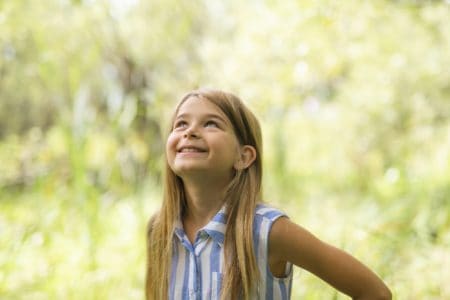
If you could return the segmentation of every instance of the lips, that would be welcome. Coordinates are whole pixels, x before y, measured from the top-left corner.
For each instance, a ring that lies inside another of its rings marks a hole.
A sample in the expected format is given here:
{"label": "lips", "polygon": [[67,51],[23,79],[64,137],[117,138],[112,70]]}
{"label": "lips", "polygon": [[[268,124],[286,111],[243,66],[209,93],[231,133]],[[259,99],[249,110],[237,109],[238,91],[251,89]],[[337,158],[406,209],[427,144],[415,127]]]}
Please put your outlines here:
{"label": "lips", "polygon": [[179,153],[199,153],[206,152],[206,150],[202,148],[194,146],[183,146],[177,149],[178,154]]}

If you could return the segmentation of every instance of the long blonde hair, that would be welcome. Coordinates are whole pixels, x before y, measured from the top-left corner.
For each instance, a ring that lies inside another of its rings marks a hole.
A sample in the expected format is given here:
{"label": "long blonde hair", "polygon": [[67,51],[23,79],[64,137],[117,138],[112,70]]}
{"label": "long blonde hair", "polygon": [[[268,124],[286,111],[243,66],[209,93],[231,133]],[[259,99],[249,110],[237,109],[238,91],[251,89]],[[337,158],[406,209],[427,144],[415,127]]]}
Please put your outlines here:
{"label": "long blonde hair", "polygon": [[[221,299],[249,299],[256,291],[259,280],[259,271],[257,266],[253,244],[253,217],[257,202],[260,201],[262,176],[262,141],[260,125],[256,117],[243,103],[239,98],[232,94],[216,90],[201,90],[191,91],[183,97],[177,106],[172,119],[172,123],[181,105],[189,98],[196,97],[208,100],[219,107],[228,118],[233,126],[234,132],[240,144],[253,146],[256,151],[256,159],[248,168],[236,171],[228,187],[225,201],[227,209],[227,221],[224,245],[225,252],[224,277],[221,293]],[[165,166],[163,203],[160,211],[151,218],[148,226],[147,243],[146,300],[152,300],[168,299],[168,291],[173,243],[174,222],[185,214],[186,200],[182,180],[171,169],[166,161]]]}

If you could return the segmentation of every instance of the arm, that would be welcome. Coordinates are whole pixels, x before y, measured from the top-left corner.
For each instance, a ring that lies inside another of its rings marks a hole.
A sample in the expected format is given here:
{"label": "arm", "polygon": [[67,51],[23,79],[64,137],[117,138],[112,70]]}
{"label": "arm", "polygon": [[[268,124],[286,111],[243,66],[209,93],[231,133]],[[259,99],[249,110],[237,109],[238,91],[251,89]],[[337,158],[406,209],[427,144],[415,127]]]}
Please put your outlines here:
{"label": "arm", "polygon": [[269,263],[271,271],[275,274],[284,269],[287,260],[288,261],[314,274],[328,283],[340,291],[348,295],[354,299],[392,299],[391,292],[379,277],[355,258],[345,252],[323,242],[318,239],[308,231],[292,222],[288,218],[282,217],[277,220],[272,226],[269,237]]}

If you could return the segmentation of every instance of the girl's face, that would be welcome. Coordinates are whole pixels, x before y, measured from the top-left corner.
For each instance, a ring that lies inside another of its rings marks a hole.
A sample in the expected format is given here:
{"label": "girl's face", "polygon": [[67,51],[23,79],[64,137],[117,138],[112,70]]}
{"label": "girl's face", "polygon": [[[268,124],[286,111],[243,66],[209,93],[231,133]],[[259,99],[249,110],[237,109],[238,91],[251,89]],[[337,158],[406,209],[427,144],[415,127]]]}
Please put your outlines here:
{"label": "girl's face", "polygon": [[176,174],[182,178],[195,177],[202,177],[206,180],[221,180],[225,183],[231,179],[234,168],[239,159],[239,143],[234,133],[232,125],[224,113],[214,104],[206,99],[195,97],[190,97],[179,108],[170,134],[166,144],[166,154],[169,165],[174,172]]}

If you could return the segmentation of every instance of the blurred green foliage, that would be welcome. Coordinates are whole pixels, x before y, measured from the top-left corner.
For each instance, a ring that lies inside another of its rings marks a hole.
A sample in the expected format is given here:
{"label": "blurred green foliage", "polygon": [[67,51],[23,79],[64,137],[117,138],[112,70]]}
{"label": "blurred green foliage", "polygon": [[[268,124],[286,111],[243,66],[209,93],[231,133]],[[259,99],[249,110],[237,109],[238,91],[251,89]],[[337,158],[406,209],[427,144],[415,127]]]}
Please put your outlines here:
{"label": "blurred green foliage", "polygon": [[[80,1],[58,0],[34,1],[0,1],[0,299],[142,299],[145,262],[145,221],[160,203],[163,154],[166,124],[174,104],[188,90],[201,86],[215,87],[236,93],[256,112],[263,126],[265,154],[265,199],[287,211],[293,219],[323,239],[350,252],[368,265],[386,281],[398,299],[450,299],[450,71],[450,6],[448,1],[262,1],[86,0]],[[311,275],[296,270],[293,299],[341,299],[345,298]]]}

